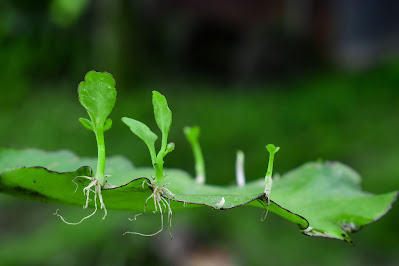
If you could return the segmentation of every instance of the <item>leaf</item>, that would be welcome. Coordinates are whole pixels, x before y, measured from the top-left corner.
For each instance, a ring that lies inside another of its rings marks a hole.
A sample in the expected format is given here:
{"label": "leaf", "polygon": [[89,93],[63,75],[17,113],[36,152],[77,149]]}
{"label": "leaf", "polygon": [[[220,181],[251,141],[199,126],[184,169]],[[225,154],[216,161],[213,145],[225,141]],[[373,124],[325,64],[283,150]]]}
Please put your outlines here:
{"label": "leaf", "polygon": [[122,121],[128,126],[129,126],[132,132],[145,142],[150,152],[151,158],[153,163],[155,163],[156,156],[155,147],[155,142],[158,138],[156,134],[151,131],[145,124],[139,121],[130,118],[124,117],[123,116]]}
{"label": "leaf", "polygon": [[175,148],[175,144],[172,142],[168,144],[164,153],[163,156],[164,157],[169,153],[173,151]]}
{"label": "leaf", "polygon": [[272,144],[268,144],[266,147],[266,148],[269,152],[269,153],[273,154],[277,153],[280,149],[280,147],[277,147]]}
{"label": "leaf", "polygon": [[117,93],[115,87],[115,81],[112,75],[108,73],[104,72],[100,72],[90,71],[85,75],[85,80],[80,83],[78,87],[79,99],[80,103],[85,107],[93,121],[95,127],[103,127],[105,122],[107,118],[111,112],[115,104],[116,98]]}
{"label": "leaf", "polygon": [[171,126],[172,120],[172,113],[168,106],[166,99],[163,95],[156,91],[153,91],[153,105],[155,118],[156,122],[162,133],[163,138],[162,141],[166,143],[165,144],[166,146],[167,138]]}
{"label": "leaf", "polygon": [[89,120],[85,118],[79,118],[79,122],[86,128],[92,131],[94,131],[93,127],[93,123]]}
{"label": "leaf", "polygon": [[109,130],[112,126],[112,120],[108,118],[105,123],[104,126],[104,131],[105,131]]}
{"label": "leaf", "polygon": [[[364,226],[377,220],[387,213],[396,199],[398,193],[394,192],[378,195],[360,191],[360,176],[344,164],[327,162],[328,163],[308,163],[287,173],[280,178],[274,180],[270,206],[271,211],[298,225],[304,234],[339,239],[351,243],[348,233],[359,230]],[[92,171],[89,167],[79,167],[86,164],[95,165],[96,160],[84,158],[80,159],[70,152],[65,151],[57,152],[45,152],[34,150],[19,151],[2,149],[0,153],[0,191],[7,193],[48,202],[61,203],[82,206],[85,200],[81,189],[91,181],[84,179],[76,179],[79,185],[79,191],[74,193],[76,187],[71,181],[76,175],[90,175]],[[263,178],[247,184],[243,187],[232,186],[224,187],[197,184],[192,177],[182,170],[174,169],[166,169],[168,188],[174,195],[164,194],[171,202],[172,210],[176,210],[201,206],[206,206],[224,210],[244,205],[248,205],[265,208],[267,200],[263,191],[265,182]],[[145,200],[153,193],[145,181],[154,174],[153,168],[135,168],[126,160],[119,156],[108,159],[106,173],[113,175],[107,180],[118,187],[111,189],[103,189],[102,194],[107,208],[112,209],[136,211],[143,211]],[[155,210],[153,202],[148,201],[147,211]],[[32,166],[40,164],[53,170],[40,167],[16,167],[21,165]],[[65,169],[77,169],[79,170],[63,173],[54,171],[65,171]]]}
{"label": "leaf", "polygon": [[200,128],[197,126],[193,126],[195,127],[185,127],[184,129],[184,133],[188,141],[193,145],[195,143],[197,143],[200,136]]}

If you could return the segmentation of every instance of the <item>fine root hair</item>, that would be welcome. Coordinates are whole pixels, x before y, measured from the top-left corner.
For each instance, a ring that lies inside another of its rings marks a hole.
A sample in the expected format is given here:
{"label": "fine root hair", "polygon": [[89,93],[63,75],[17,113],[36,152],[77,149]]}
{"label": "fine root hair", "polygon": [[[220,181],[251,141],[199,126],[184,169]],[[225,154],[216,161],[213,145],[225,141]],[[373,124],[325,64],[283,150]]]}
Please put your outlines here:
{"label": "fine root hair", "polygon": [[91,217],[96,213],[98,209],[97,202],[97,198],[99,199],[100,205],[100,209],[104,209],[104,215],[102,219],[105,219],[107,215],[107,210],[105,205],[103,199],[101,191],[101,186],[98,181],[98,180],[93,177],[83,176],[77,176],[71,181],[76,184],[75,194],[79,186],[75,180],[78,178],[84,178],[90,180],[91,180],[90,184],[84,188],[83,189],[83,193],[86,197],[86,202],[84,206],[83,204],[83,209],[87,209],[90,201],[92,201],[90,198],[90,192],[94,193],[94,204],[95,208],[93,212],[87,216],[83,217],[79,222],[68,222],[62,215],[58,213],[59,209],[58,208],[54,214],[54,215],[58,216],[65,223],[69,225],[78,225],[84,221],[85,220]]}
{"label": "fine root hair", "polygon": [[[147,204],[149,200],[153,199],[155,211],[154,209],[153,213],[156,214],[159,210],[161,222],[161,228],[157,232],[150,234],[146,234],[137,232],[133,232],[127,231],[122,235],[130,234],[142,236],[147,237],[151,237],[156,235],[162,232],[164,227],[163,213],[167,211],[168,215],[168,228],[169,234],[172,240],[171,230],[172,222],[172,212],[170,204],[170,199],[163,198],[163,193],[167,193],[174,196],[169,190],[164,187],[152,186],[153,190],[152,194],[146,199],[144,206],[144,213],[146,210]],[[135,215],[133,219],[129,218],[130,221],[135,221],[137,217],[142,213]],[[151,185],[147,181],[144,181],[142,185],[143,187],[146,182],[150,187]]]}

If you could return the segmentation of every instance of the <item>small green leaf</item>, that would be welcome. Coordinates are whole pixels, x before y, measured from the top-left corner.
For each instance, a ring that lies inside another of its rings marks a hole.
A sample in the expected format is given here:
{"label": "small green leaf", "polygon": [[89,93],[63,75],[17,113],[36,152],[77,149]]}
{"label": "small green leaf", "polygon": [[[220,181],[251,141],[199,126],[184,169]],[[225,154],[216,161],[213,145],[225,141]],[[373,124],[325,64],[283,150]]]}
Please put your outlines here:
{"label": "small green leaf", "polygon": [[172,121],[172,113],[168,106],[166,99],[163,95],[156,91],[153,91],[153,105],[155,118],[156,122],[162,133],[162,148],[166,148],[167,139],[171,125]]}
{"label": "small green leaf", "polygon": [[93,127],[93,123],[89,120],[85,118],[79,118],[79,122],[86,128],[92,131],[94,131]]}
{"label": "small green leaf", "polygon": [[105,123],[104,126],[103,130],[105,131],[109,130],[112,126],[112,120],[109,118],[108,118]]}
{"label": "small green leaf", "polygon": [[168,153],[172,152],[175,148],[175,143],[172,142],[168,144],[164,153],[164,157],[163,155],[164,158]]}
{"label": "small green leaf", "polygon": [[198,141],[200,134],[200,128],[197,126],[193,126],[195,127],[185,127],[184,129],[184,133],[188,141],[192,144],[198,142]]}
{"label": "small green leaf", "polygon": [[151,157],[153,165],[156,161],[155,142],[158,139],[157,135],[150,130],[145,124],[139,121],[130,118],[124,117],[123,116],[122,121],[122,122],[129,126],[132,132],[145,142],[150,152]]}
{"label": "small green leaf", "polygon": [[103,127],[105,122],[107,118],[111,112],[115,104],[116,98],[117,93],[115,87],[115,81],[111,74],[105,72],[101,73],[102,72],[89,71],[85,77],[85,81],[81,82],[78,87],[79,99],[80,102],[88,112],[94,124],[94,127]]}
{"label": "small green leaf", "polygon": [[281,147],[277,147],[272,144],[268,144],[266,147],[266,148],[269,152],[270,154],[274,154],[278,152],[280,148]]}

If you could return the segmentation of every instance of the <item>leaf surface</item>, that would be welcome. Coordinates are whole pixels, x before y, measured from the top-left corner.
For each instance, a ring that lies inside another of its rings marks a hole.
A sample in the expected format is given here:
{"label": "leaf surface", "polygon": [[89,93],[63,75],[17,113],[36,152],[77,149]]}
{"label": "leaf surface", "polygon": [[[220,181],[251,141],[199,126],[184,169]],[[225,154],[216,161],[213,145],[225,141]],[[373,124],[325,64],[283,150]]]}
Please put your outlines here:
{"label": "leaf surface", "polygon": [[158,138],[158,136],[149,129],[148,126],[141,122],[131,118],[123,117],[122,120],[131,130],[132,132],[145,142],[150,152],[152,161],[154,164],[156,155],[155,147],[155,143]]}
{"label": "leaf surface", "polygon": [[[274,178],[269,210],[298,225],[302,232],[308,235],[340,239],[351,243],[348,233],[359,230],[364,226],[377,220],[387,213],[396,199],[397,192],[375,195],[361,190],[359,174],[341,163],[325,163],[308,163],[287,173],[280,178]],[[71,180],[77,176],[93,174],[90,166],[95,165],[96,159],[80,158],[68,151],[46,152],[35,150],[27,150],[23,151],[3,149],[0,152],[0,191],[10,194],[48,202],[82,206],[86,200],[81,189],[89,184],[89,180],[76,178],[79,188],[75,194],[76,185]],[[165,169],[167,187],[174,195],[164,194],[171,202],[172,210],[204,206],[224,210],[244,205],[266,208],[268,202],[264,192],[264,178],[247,184],[243,187],[232,186],[224,187],[197,184],[190,175],[180,169]],[[145,201],[151,194],[151,189],[147,184],[154,174],[154,169],[147,167],[135,167],[127,160],[122,157],[113,157],[108,159],[106,173],[111,175],[107,180],[117,187],[110,189],[103,189],[103,198],[108,209],[143,211]],[[148,212],[155,208],[151,199],[147,207]],[[72,169],[76,171],[65,172]]]}
{"label": "leaf surface", "polygon": [[117,93],[115,87],[115,81],[112,75],[105,72],[101,73],[101,72],[90,71],[85,75],[85,80],[80,83],[78,87],[79,99],[80,103],[85,107],[92,119],[96,127],[103,127],[106,120],[115,105]]}
{"label": "leaf surface", "polygon": [[156,122],[161,131],[163,136],[164,136],[166,142],[167,135],[168,136],[172,121],[172,113],[168,106],[166,98],[163,95],[156,91],[153,91],[153,102],[154,114]]}

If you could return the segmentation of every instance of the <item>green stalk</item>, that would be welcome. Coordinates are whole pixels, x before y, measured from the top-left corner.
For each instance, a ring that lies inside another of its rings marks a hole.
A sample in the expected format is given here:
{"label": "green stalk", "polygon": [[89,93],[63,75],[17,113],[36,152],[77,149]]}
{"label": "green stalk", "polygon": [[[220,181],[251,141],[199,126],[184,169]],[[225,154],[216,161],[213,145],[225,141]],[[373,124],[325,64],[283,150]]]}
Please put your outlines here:
{"label": "green stalk", "polygon": [[265,192],[268,197],[269,197],[272,186],[272,179],[273,169],[274,157],[275,153],[277,153],[280,148],[281,147],[276,147],[272,144],[265,146],[269,153],[269,161],[267,171],[265,178],[265,183],[266,181],[265,188]]}
{"label": "green stalk", "polygon": [[164,162],[163,157],[165,156],[165,152],[167,147],[167,136],[165,136],[162,132],[162,141],[160,150],[157,155],[156,160],[156,164],[154,164],[154,168],[156,173],[156,177],[155,184],[158,186],[163,186],[164,182],[163,183],[164,179],[163,168]]}
{"label": "green stalk", "polygon": [[162,143],[161,148],[157,155],[156,160],[156,164],[154,164],[154,168],[156,173],[156,178],[155,182],[157,186],[161,186],[163,185],[164,177],[163,170],[164,160],[163,160],[165,149],[166,151],[166,142],[164,136],[162,139]]}
{"label": "green stalk", "polygon": [[185,127],[184,129],[184,133],[186,137],[192,148],[195,164],[196,178],[196,182],[200,184],[204,184],[206,176],[205,175],[205,165],[203,156],[201,148],[199,142],[200,133],[200,129],[197,125],[196,127]]}
{"label": "green stalk", "polygon": [[192,143],[192,147],[195,163],[196,179],[197,183],[204,184],[205,182],[205,167],[204,160],[201,148],[199,144],[199,142],[194,142]]}
{"label": "green stalk", "polygon": [[270,152],[269,157],[268,167],[267,170],[266,177],[270,177],[271,179],[273,172],[274,156],[274,152]]}
{"label": "green stalk", "polygon": [[156,172],[155,183],[158,186],[162,186],[163,184],[164,179],[163,170],[163,160],[162,162],[158,161],[154,166],[155,172]]}
{"label": "green stalk", "polygon": [[98,181],[101,186],[103,186],[105,182],[105,178],[104,174],[105,168],[105,149],[104,132],[102,128],[96,128],[95,133],[97,142],[98,150],[98,156],[97,169],[95,177]]}

